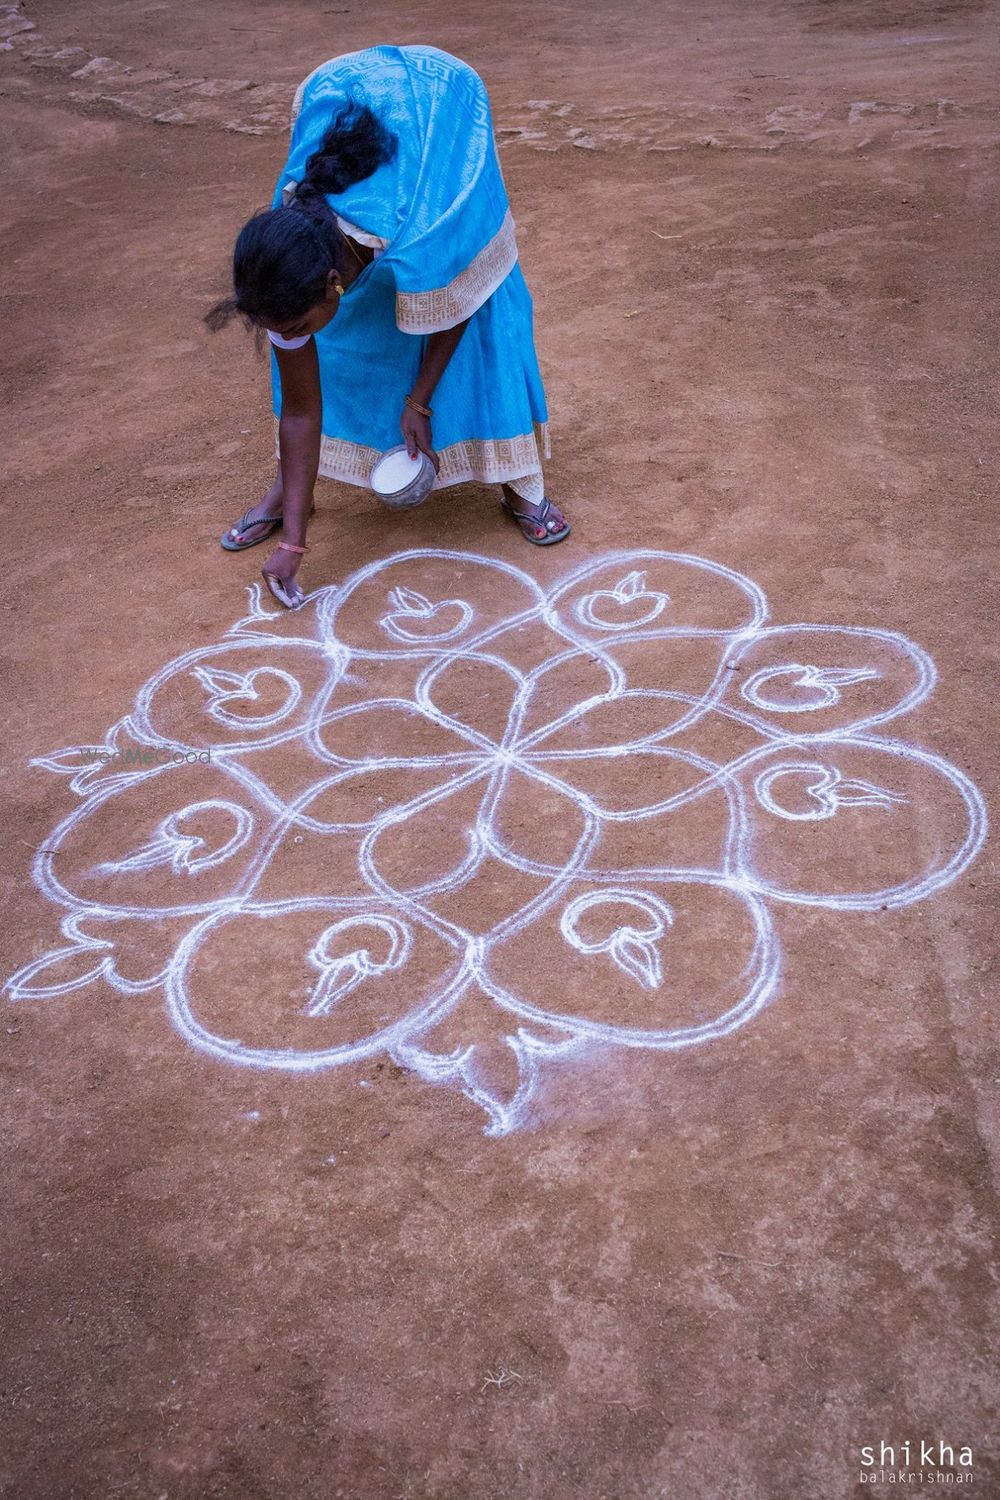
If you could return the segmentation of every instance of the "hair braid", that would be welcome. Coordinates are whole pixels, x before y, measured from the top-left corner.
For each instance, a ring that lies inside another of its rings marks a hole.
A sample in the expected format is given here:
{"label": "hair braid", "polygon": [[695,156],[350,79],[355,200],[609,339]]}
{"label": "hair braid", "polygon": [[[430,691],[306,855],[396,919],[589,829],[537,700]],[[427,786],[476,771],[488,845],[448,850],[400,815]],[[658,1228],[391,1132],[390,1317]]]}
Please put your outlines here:
{"label": "hair braid", "polygon": [[291,204],[255,214],[243,227],[234,246],[233,265],[234,296],[216,303],[203,318],[212,332],[224,326],[237,313],[253,324],[288,322],[303,316],[323,299],[330,271],[338,269],[344,238],[327,200],[368,177],[395,155],[398,138],[379,121],[369,106],[352,101],[337,114],[317,150],[307,158],[305,176],[296,186]]}

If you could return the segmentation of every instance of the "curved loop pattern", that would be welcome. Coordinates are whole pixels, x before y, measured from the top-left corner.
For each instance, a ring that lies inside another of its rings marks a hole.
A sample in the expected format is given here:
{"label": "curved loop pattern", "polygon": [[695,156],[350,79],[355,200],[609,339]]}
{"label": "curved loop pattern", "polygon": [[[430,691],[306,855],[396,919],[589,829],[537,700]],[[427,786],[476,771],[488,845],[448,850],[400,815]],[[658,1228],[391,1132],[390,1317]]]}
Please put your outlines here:
{"label": "curved loop pattern", "polygon": [[185,653],[153,676],[101,746],[74,746],[36,760],[82,798],[37,854],[33,874],[42,893],[65,910],[61,940],[7,981],[11,1000],[58,1000],[102,979],[124,993],[162,991],[171,1022],[192,1046],[237,1066],[317,1071],[385,1052],[434,1083],[458,1088],[485,1111],[491,1135],[518,1128],[535,1109],[546,1070],[603,1046],[668,1050],[707,1043],[744,1025],[777,995],[782,958],[769,908],[774,901],[843,910],[888,908],[931,896],[975,859],[987,832],[984,800],[965,774],[932,752],[880,732],[932,693],[936,672],[926,652],[893,631],[768,622],[767,600],[753,581],[705,558],[644,550],[591,559],[547,590],[518,568],[480,555],[422,548],[383,559],[313,596],[294,616],[272,614],[252,589],[250,612],[213,645]]}

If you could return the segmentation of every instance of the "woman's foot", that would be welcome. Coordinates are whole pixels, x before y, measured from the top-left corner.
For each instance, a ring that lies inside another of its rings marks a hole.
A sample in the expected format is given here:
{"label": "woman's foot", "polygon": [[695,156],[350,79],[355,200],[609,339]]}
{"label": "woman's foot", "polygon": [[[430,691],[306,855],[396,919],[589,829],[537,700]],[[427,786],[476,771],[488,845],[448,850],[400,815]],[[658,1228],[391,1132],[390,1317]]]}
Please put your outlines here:
{"label": "woman's foot", "polygon": [[221,538],[221,544],[225,550],[238,551],[255,545],[269,538],[281,522],[283,497],[281,483],[276,480],[260,503],[247,510],[240,518]]}
{"label": "woman's foot", "polygon": [[504,510],[516,520],[525,539],[537,545],[550,545],[562,540],[569,535],[571,529],[562,512],[545,498],[538,502],[527,501],[507,485],[502,485],[503,497],[502,503]]}

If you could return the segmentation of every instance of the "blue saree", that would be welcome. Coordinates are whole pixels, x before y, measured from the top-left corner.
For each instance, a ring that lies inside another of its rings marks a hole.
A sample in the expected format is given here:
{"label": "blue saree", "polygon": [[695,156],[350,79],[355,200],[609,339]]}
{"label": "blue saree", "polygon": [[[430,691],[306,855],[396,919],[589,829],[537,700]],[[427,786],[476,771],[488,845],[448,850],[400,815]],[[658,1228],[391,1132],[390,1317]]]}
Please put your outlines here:
{"label": "blue saree", "polygon": [[[366,179],[327,199],[343,228],[378,254],[349,286],[332,321],[315,335],[324,395],[320,474],[365,486],[379,453],[399,443],[403,399],[415,382],[429,335],[471,319],[433,395],[433,441],[441,461],[437,488],[468,481],[507,482],[528,501],[542,498],[542,451],[547,455],[547,409],[533,341],[532,301],[517,260],[514,226],[495,148],[488,96],[479,75],[457,58],[428,46],[378,46],[327,61],[307,77],[295,96],[290,152],[273,197],[278,206],[300,178],[335,114],[349,102],[366,103],[399,140],[395,156]],[[280,378],[272,358],[274,413],[280,415]]]}

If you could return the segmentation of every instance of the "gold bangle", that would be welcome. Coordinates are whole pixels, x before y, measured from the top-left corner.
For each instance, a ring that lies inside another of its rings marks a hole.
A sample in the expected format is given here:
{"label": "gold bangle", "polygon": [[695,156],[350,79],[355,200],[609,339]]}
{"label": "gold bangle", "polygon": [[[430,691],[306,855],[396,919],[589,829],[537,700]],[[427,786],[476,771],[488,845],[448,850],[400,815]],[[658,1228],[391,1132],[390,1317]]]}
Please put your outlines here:
{"label": "gold bangle", "polygon": [[405,402],[411,409],[428,418],[432,416],[432,408],[422,405],[415,400],[409,393],[405,398]]}

